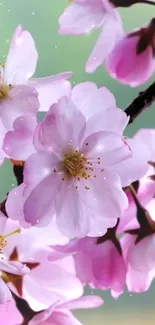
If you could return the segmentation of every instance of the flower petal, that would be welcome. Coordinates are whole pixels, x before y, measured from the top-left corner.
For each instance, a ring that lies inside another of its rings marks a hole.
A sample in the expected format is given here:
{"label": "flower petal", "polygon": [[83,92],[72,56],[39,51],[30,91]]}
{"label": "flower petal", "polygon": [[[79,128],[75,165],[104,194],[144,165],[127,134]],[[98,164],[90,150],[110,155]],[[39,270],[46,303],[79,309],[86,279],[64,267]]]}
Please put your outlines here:
{"label": "flower petal", "polygon": [[16,119],[13,124],[14,130],[15,131],[8,131],[4,139],[3,146],[4,150],[10,158],[17,160],[25,161],[30,156],[35,152],[35,149],[33,143],[33,133],[36,126],[36,119],[30,116],[23,116]]}
{"label": "flower petal", "polygon": [[[96,174],[97,177],[91,179],[91,177],[84,183],[88,186],[89,190],[85,190],[85,194],[84,198],[86,206],[89,208],[92,215],[96,214],[102,216],[107,219],[110,218],[119,218],[124,212],[128,205],[128,200],[126,195],[122,189],[120,179],[118,175],[112,173],[105,169],[103,173]],[[100,218],[99,221],[100,224]],[[96,221],[97,223],[97,218]],[[95,225],[94,226],[95,229]]]}
{"label": "flower petal", "polygon": [[108,89],[104,87],[100,88],[97,88],[96,84],[92,82],[85,82],[77,84],[73,89],[72,92],[72,98],[74,102],[78,108],[84,115],[86,119],[87,120],[96,114],[104,111],[111,107],[116,107],[116,103],[115,99],[113,95]]}
{"label": "flower petal", "polygon": [[25,221],[23,211],[24,201],[25,203],[24,192],[25,186],[26,185],[22,184],[21,185],[15,188],[11,191],[9,192],[5,207],[8,215],[12,220],[18,220],[21,226],[25,228],[30,227],[30,224]]}
{"label": "flower petal", "polygon": [[56,156],[52,153],[46,152],[38,152],[40,153],[35,153],[29,157],[25,163],[24,170],[24,182],[27,187],[33,187],[40,183],[42,180],[53,173],[55,169],[57,169],[58,160]]}
{"label": "flower petal", "polygon": [[111,170],[119,175],[121,179],[122,184],[122,188],[129,185],[133,182],[140,179],[147,172],[148,168],[148,163],[147,163],[150,157],[150,151],[148,147],[142,142],[135,139],[128,139],[127,142],[131,149],[131,155],[128,159],[120,161],[119,163],[110,167]]}
{"label": "flower petal", "polygon": [[0,276],[0,304],[2,304],[6,303],[6,302],[11,300],[12,298],[11,292],[7,286],[1,278]]}
{"label": "flower petal", "polygon": [[[82,151],[90,161],[92,163],[92,167],[97,169],[108,168],[111,166],[115,165],[127,159],[132,156],[132,154],[129,145],[127,144],[122,136],[116,133],[108,132],[105,131],[101,132],[97,132],[93,134],[92,134],[85,139],[82,147]],[[95,159],[96,157],[96,161],[95,163]]]}
{"label": "flower petal", "polygon": [[65,153],[67,153],[70,149],[70,148],[75,150],[79,144],[84,133],[85,129],[85,118],[83,114],[78,110],[72,100],[68,97],[64,97],[59,100],[58,104],[54,104],[51,108],[45,119],[42,123],[42,132],[39,133],[38,137],[40,137],[40,142],[46,146],[52,147],[55,153],[61,153],[61,157]]}
{"label": "flower petal", "polygon": [[[93,51],[92,52],[87,62],[86,67],[86,72],[92,73],[93,72],[102,64],[103,64],[105,60],[111,52],[118,41],[118,40],[122,38],[123,32],[122,22],[119,13],[115,11],[115,15],[107,15],[107,16],[105,20],[103,30],[101,33]],[[110,37],[109,39],[109,35],[110,33]]]}
{"label": "flower petal", "polygon": [[42,226],[46,226],[51,220],[54,215],[55,200],[57,191],[60,185],[60,182],[62,182],[61,175],[59,179],[59,176],[54,173],[44,178],[32,191],[26,200],[24,206],[24,214],[25,220],[33,225]]}
{"label": "flower petal", "polygon": [[21,25],[19,25],[16,29],[14,34],[12,40],[7,58],[4,71],[4,84],[10,84],[15,85],[22,84],[26,83],[29,78],[34,74],[36,67],[38,56],[33,38],[29,32],[23,29]]}
{"label": "flower petal", "polygon": [[0,114],[4,127],[9,131],[13,129],[13,123],[16,119],[17,118],[24,115],[32,116],[36,116],[37,110],[38,112],[39,106],[38,95],[35,89],[28,86],[22,85],[18,86],[16,86],[12,88],[9,92],[8,97],[5,98],[0,104]]}
{"label": "flower petal", "polygon": [[56,205],[57,226],[60,231],[63,234],[69,238],[79,237],[83,237],[87,235],[89,231],[89,227],[90,227],[88,210],[84,203],[84,201],[82,198],[82,193],[78,191],[72,182],[70,183],[66,186],[65,182],[63,182],[60,189],[59,190],[59,194],[57,198]]}
{"label": "flower petal", "polygon": [[30,80],[28,84],[32,87],[33,87],[37,90],[39,97],[40,107],[40,111],[48,111],[49,108],[52,104],[57,103],[60,98],[64,96],[69,96],[71,92],[71,84],[70,82],[66,80],[72,76],[72,72],[65,72],[67,73],[63,73],[56,75],[52,76],[43,78],[39,78]]}
{"label": "flower petal", "polygon": [[89,33],[92,29],[97,28],[102,24],[104,18],[105,10],[105,9],[101,0],[96,0],[95,3],[92,1],[79,2],[75,2],[69,6],[67,8],[59,19],[60,29],[59,28],[59,33],[64,34],[85,34]]}
{"label": "flower petal", "polygon": [[60,305],[58,305],[58,309],[59,308],[65,309],[64,308],[73,310],[87,308],[91,308],[89,309],[99,307],[105,302],[98,296],[94,296],[94,295],[92,296],[83,296],[77,299],[69,301]]}

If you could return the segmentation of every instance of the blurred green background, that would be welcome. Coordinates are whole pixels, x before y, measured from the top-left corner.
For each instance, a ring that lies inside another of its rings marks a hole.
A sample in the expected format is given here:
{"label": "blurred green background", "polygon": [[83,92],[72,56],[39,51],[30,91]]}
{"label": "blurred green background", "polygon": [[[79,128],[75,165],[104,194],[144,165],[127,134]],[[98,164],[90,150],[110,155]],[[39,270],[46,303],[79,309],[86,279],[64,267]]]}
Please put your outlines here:
{"label": "blurred green background", "polygon": [[[89,74],[85,73],[85,63],[99,33],[99,31],[91,33],[90,35],[77,37],[58,35],[58,18],[62,13],[68,2],[67,0],[5,0],[0,2],[0,62],[5,63],[5,59],[12,34],[18,24],[22,24],[24,28],[28,29],[34,37],[39,54],[39,58],[36,76],[40,77],[58,73],[64,71],[73,71],[73,76],[72,80],[73,84],[87,80],[91,80],[95,82],[100,86],[104,85],[110,89],[116,97],[118,106],[124,109],[131,102],[141,89],[146,89],[147,83],[140,88],[133,89],[126,86],[121,85],[107,75],[106,71],[101,66],[95,74]],[[147,293],[141,294],[136,294],[124,293],[117,302],[111,298],[110,294],[98,292],[103,296],[105,303],[104,307],[97,310],[82,311],[77,313],[79,318],[84,325],[105,324],[111,325],[112,324],[123,324],[127,325],[132,323],[138,325],[151,324],[155,324],[155,284],[151,288]],[[120,9],[126,30],[146,24],[155,14],[155,9],[153,6],[141,5],[136,5],[129,9]],[[15,186],[16,183],[12,171],[11,165],[7,161],[0,169],[0,201],[4,198],[11,187]],[[146,127],[155,127],[155,106],[153,107],[141,115],[133,125],[128,128],[127,135],[132,136],[139,128]],[[91,290],[89,293],[94,294]]]}

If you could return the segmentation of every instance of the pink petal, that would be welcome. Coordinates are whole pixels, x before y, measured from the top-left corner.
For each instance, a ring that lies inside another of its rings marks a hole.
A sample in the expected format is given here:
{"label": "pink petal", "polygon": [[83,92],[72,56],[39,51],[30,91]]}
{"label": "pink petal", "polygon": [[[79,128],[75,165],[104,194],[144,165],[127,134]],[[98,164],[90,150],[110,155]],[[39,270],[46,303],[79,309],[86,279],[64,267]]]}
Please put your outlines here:
{"label": "pink petal", "polygon": [[86,206],[84,201],[84,197],[82,197],[83,193],[79,192],[75,187],[74,183],[71,182],[66,185],[63,181],[60,190],[59,188],[59,193],[57,198],[56,205],[57,225],[60,232],[69,238],[79,237],[83,237],[87,235],[89,231],[90,224],[89,220],[89,216],[87,206]]}
{"label": "pink petal", "polygon": [[104,17],[106,11],[101,0],[96,0],[95,3],[92,1],[79,2],[75,2],[68,7],[64,12],[62,16],[59,18],[59,22],[60,26],[59,33],[64,34],[84,34],[89,33],[92,29],[97,28],[102,24]]}
{"label": "pink petal", "polygon": [[100,112],[91,117],[87,122],[86,129],[86,136],[96,132],[103,131],[115,132],[121,135],[122,133],[123,135],[124,130],[127,125],[129,120],[127,116],[121,109],[117,108],[113,107],[115,108],[110,108],[106,110],[103,110]]}
{"label": "pink petal", "polygon": [[[86,156],[93,164],[93,168],[95,167],[96,169],[109,168],[114,165],[114,166],[119,163],[131,157],[132,154],[130,148],[126,142],[125,141],[123,137],[116,133],[108,132],[105,131],[101,132],[97,132],[87,137],[84,141],[82,149]],[[100,160],[98,165],[98,159],[100,157],[99,161]],[[94,160],[96,157],[96,163]]]}
{"label": "pink petal", "polygon": [[72,72],[65,72],[67,73],[63,73],[56,75],[52,76],[43,78],[39,78],[35,79],[29,81],[29,85],[33,87],[37,90],[39,97],[40,107],[40,111],[48,111],[49,108],[52,104],[57,103],[60,98],[64,96],[69,96],[71,92],[71,84],[70,82],[66,80],[72,76]]}
{"label": "pink petal", "polygon": [[21,25],[19,25],[16,29],[14,34],[12,40],[7,58],[4,71],[4,84],[10,84],[15,85],[22,84],[26,83],[29,78],[34,74],[36,67],[38,56],[33,38],[29,32],[23,29]]}
{"label": "pink petal", "polygon": [[0,119],[0,165],[4,162],[4,158],[7,158],[8,157],[6,153],[4,151],[2,147],[3,145],[4,138],[6,134],[7,131],[4,127]]}
{"label": "pink petal", "polygon": [[84,133],[85,127],[85,118],[83,114],[77,109],[75,105],[69,97],[64,97],[59,100],[58,104],[54,104],[51,108],[45,119],[42,124],[42,132],[37,136],[40,137],[40,142],[46,146],[50,147],[57,153],[61,153],[61,155],[70,148],[75,150],[79,144]]}
{"label": "pink petal", "polygon": [[152,281],[152,277],[147,273],[143,273],[136,271],[129,265],[128,268],[127,277],[126,284],[127,282],[127,287],[130,292],[134,292],[139,293],[144,292],[148,290]]}
{"label": "pink petal", "polygon": [[0,210],[0,235],[3,235],[4,233],[5,225],[6,227],[7,218]]}
{"label": "pink petal", "polygon": [[[47,316],[47,311],[45,311],[41,313],[38,315],[34,316],[34,317],[29,323],[29,325],[42,325],[46,323],[46,324],[63,325],[82,325],[69,311],[65,310],[60,310],[58,311],[54,311],[48,319]],[[44,321],[45,319],[45,323]],[[46,321],[47,319],[47,323]]]}
{"label": "pink petal", "polygon": [[25,228],[29,227],[31,225],[25,221],[24,217],[23,208],[25,200],[23,191],[24,193],[25,186],[26,185],[22,184],[21,185],[15,188],[11,191],[9,192],[5,207],[8,215],[12,220],[18,220],[21,226]]}
{"label": "pink petal", "polygon": [[[90,56],[87,62],[86,67],[86,71],[90,73],[94,72],[100,65],[104,63],[105,59],[106,59],[113,49],[118,40],[122,38],[123,34],[123,30],[121,18],[118,12],[115,11],[115,16],[113,15],[108,14],[104,23],[103,30],[100,35],[95,47]],[[110,39],[109,37],[110,34]]]}
{"label": "pink petal", "polygon": [[155,148],[154,144],[155,140],[155,130],[153,129],[140,129],[136,134],[134,137],[134,139],[142,142],[146,145],[147,145],[151,152],[151,156],[150,159],[151,161],[155,161]]}
{"label": "pink petal", "polygon": [[0,114],[2,121],[3,124],[8,131],[12,130],[13,128],[13,123],[16,119],[17,118],[24,115],[32,116],[36,116],[37,110],[38,112],[39,106],[38,95],[35,89],[27,86],[21,85],[20,86],[16,86],[11,89],[7,98],[4,99],[0,104]]}
{"label": "pink petal", "polygon": [[88,235],[90,237],[100,237],[106,234],[108,228],[112,228],[116,225],[117,221],[116,218],[111,218],[103,217],[103,214],[100,214],[100,215],[96,213],[93,217],[91,221],[91,229]]}
{"label": "pink petal", "polygon": [[155,60],[153,59],[151,46],[147,48],[144,52],[138,55],[136,53],[136,49],[139,38],[138,36],[133,37],[127,36],[123,38],[120,42],[118,42],[112,52],[108,58],[107,63],[107,70],[113,77],[118,79],[121,83],[130,85],[131,87],[135,87],[146,82],[150,78],[152,74],[155,69]]}
{"label": "pink petal", "polygon": [[48,176],[41,181],[32,191],[26,200],[24,206],[24,214],[25,220],[33,225],[37,225],[45,226],[49,223],[52,218],[54,214],[54,205],[56,196],[56,192],[58,188],[60,183],[60,178],[59,180],[58,175],[53,174],[49,176]]}
{"label": "pink petal", "polygon": [[[70,271],[70,260],[72,264],[72,257],[68,257],[64,259],[64,263],[67,263],[66,268],[68,269],[63,268],[59,262],[49,263],[48,261],[41,263],[39,267],[30,272],[30,274],[24,277],[24,297],[29,303],[32,309],[36,311],[50,307],[54,303],[60,300],[61,301],[75,299],[79,297],[83,294],[83,288],[81,283],[77,277],[72,273]],[[42,292],[41,296],[38,292]]]}
{"label": "pink petal", "polygon": [[105,243],[98,245],[95,251],[93,260],[93,264],[94,280],[96,287],[101,288],[102,286],[106,288],[110,288],[109,287],[113,290],[117,292],[122,292],[125,286],[126,274],[126,267],[123,259],[119,252],[117,250],[113,243],[109,241],[106,241]]}
{"label": "pink petal", "polygon": [[51,175],[57,167],[58,163],[58,159],[57,158],[53,153],[43,152],[38,152],[40,153],[35,153],[25,162],[24,171],[24,182],[27,187],[33,187],[37,185],[46,178],[46,177]]}
{"label": "pink petal", "polygon": [[4,271],[5,272],[17,275],[24,275],[28,273],[29,271],[28,267],[27,267],[21,263],[17,261],[6,261],[2,259],[0,259],[0,270]]}
{"label": "pink petal", "polygon": [[6,302],[11,300],[12,298],[12,297],[11,293],[9,289],[2,279],[1,278],[0,276],[0,304],[2,304],[6,303]]}
{"label": "pink petal", "polygon": [[119,163],[109,168],[120,176],[122,184],[122,188],[129,185],[133,182],[140,179],[145,174],[148,169],[148,165],[147,163],[150,157],[150,152],[148,147],[142,142],[135,139],[128,139],[127,142],[131,149],[131,155],[128,159],[120,161]]}
{"label": "pink petal", "polygon": [[36,119],[30,116],[23,116],[16,119],[13,124],[14,130],[15,131],[8,131],[6,135],[4,140],[3,147],[4,151],[8,154],[9,157],[16,160],[20,160],[24,161],[35,152],[35,149],[33,143],[33,133],[36,126]]}
{"label": "pink petal", "polygon": [[[116,219],[120,217],[124,212],[128,205],[128,201],[126,195],[122,189],[120,180],[119,176],[110,172],[106,170],[104,170],[104,172],[99,174],[98,173],[96,178],[91,180],[91,177],[90,179],[86,181],[86,184],[89,188],[89,190],[85,191],[85,204],[88,206],[93,217],[94,214],[98,214],[107,219],[110,218],[117,218]],[[94,227],[95,229],[95,225],[93,225]]]}
{"label": "pink petal", "polygon": [[17,308],[14,300],[13,299],[9,302],[4,303],[6,304],[1,304],[0,307],[0,311],[1,319],[2,323],[0,324],[11,325],[18,325],[22,324],[23,320],[23,318],[21,314],[20,313]]}
{"label": "pink petal", "polygon": [[99,296],[83,296],[79,298],[62,304],[57,307],[60,308],[64,309],[64,308],[73,310],[78,309],[96,308],[102,306],[104,302],[103,301]]}
{"label": "pink petal", "polygon": [[113,95],[107,88],[103,87],[98,89],[95,83],[91,82],[84,82],[79,84],[78,84],[73,88],[72,93],[72,98],[74,102],[78,108],[84,115],[86,119],[87,120],[93,116],[97,113],[102,112],[111,107],[116,107],[116,104],[115,99]]}
{"label": "pink petal", "polygon": [[127,255],[128,262],[135,271],[140,271],[138,272],[146,273],[150,271],[154,268],[155,258],[155,248],[154,250],[155,242],[155,237],[154,235],[150,235],[142,240],[137,244],[133,244],[129,249]]}
{"label": "pink petal", "polygon": [[51,305],[52,306],[47,309],[41,312],[34,316],[30,322],[29,321],[28,325],[38,325],[45,324],[45,321],[48,320],[48,319],[52,314],[54,310],[57,305],[57,303],[55,303]]}

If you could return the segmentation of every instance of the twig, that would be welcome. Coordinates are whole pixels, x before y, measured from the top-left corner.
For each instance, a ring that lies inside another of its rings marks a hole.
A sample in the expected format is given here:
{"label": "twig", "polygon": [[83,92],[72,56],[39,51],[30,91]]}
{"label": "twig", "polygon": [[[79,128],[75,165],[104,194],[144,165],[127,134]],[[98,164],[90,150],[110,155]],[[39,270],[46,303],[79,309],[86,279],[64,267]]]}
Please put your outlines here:
{"label": "twig", "polygon": [[144,91],[138,94],[140,95],[135,99],[133,101],[125,110],[125,113],[130,117],[129,124],[130,124],[146,109],[152,105],[152,104],[155,100],[155,82]]}

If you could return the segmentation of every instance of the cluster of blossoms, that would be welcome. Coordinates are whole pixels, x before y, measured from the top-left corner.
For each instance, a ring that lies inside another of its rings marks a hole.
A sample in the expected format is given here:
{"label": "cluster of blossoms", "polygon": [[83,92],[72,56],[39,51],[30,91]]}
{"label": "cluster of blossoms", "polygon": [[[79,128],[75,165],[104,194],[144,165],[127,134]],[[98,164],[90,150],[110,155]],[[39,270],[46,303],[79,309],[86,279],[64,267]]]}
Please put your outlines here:
{"label": "cluster of blossoms", "polygon": [[[154,84],[137,98],[125,111],[118,108],[113,95],[105,86],[98,88],[96,84],[88,81],[72,87],[68,79],[72,76],[71,72],[36,79],[32,78],[36,68],[38,55],[33,38],[29,32],[18,26],[13,36],[5,65],[0,67],[0,160],[1,166],[6,159],[11,161],[18,185],[9,192],[6,198],[0,205],[0,324],[13,325],[81,325],[70,310],[85,308],[95,308],[103,305],[103,301],[98,295],[85,296],[84,289],[87,284],[93,289],[110,290],[113,298],[117,299],[127,287],[129,292],[144,292],[149,288],[155,276],[155,130],[142,129],[132,138],[128,138],[123,135],[126,127],[144,108],[150,105],[155,98],[155,88]],[[116,7],[133,5],[133,1],[124,4],[122,0],[73,0],[60,18],[60,33],[65,34],[85,34],[103,25],[103,30],[86,66],[86,72],[93,72],[100,64],[104,63],[110,75],[125,84],[136,86],[145,82],[153,74],[155,67],[154,53],[155,25],[154,18],[147,26],[126,35]],[[39,111],[45,112],[43,121],[38,121],[37,115]]]}

